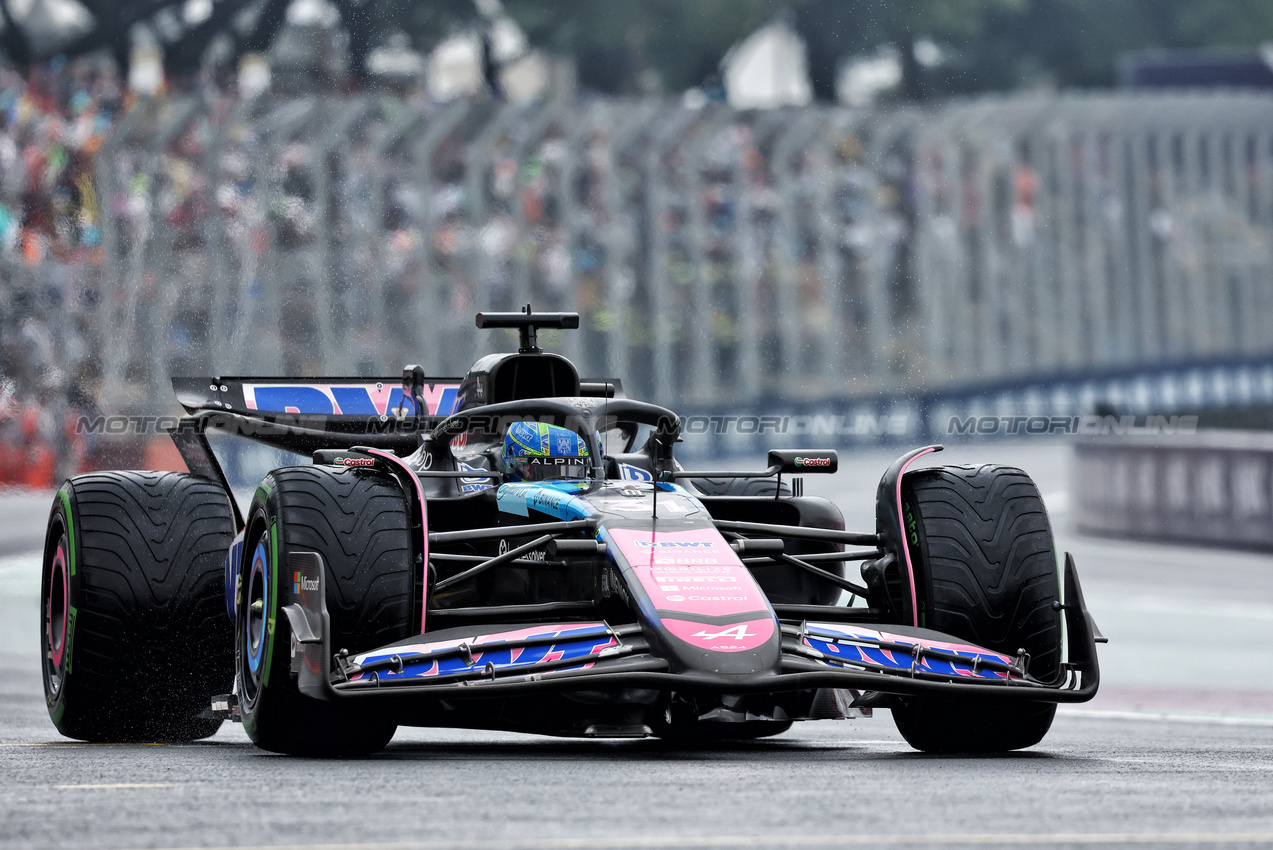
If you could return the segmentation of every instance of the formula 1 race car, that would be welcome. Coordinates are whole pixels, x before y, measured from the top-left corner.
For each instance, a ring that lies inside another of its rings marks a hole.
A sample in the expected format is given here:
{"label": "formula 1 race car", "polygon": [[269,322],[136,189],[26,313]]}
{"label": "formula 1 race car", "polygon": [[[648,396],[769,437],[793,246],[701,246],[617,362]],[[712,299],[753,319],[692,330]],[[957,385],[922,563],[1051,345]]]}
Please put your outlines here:
{"label": "formula 1 race car", "polygon": [[[78,475],[54,497],[43,561],[43,670],[48,709],[61,734],[87,740],[192,740],[212,735],[226,717],[239,721],[260,748],[298,755],[358,755],[383,749],[399,725],[461,727],[594,737],[651,736],[691,742],[776,735],[798,720],[862,716],[887,707],[907,742],[926,752],[998,752],[1035,745],[1049,729],[1058,703],[1088,701],[1098,690],[1097,641],[1071,557],[1059,568],[1044,504],[1026,473],[1001,465],[910,468],[939,445],[908,451],[885,471],[877,491],[877,528],[850,533],[832,502],[803,495],[803,475],[835,473],[836,451],[774,450],[759,471],[685,471],[673,456],[681,421],[666,408],[625,398],[618,380],[581,380],[572,362],[537,346],[537,329],[578,327],[578,315],[523,312],[477,315],[478,328],[517,328],[520,352],[482,357],[462,380],[426,379],[418,366],[394,380],[225,378],[173,380],[186,415],[173,433],[189,473],[115,472]],[[277,467],[263,477],[244,515],[207,438],[219,431],[313,458],[311,464]]]}

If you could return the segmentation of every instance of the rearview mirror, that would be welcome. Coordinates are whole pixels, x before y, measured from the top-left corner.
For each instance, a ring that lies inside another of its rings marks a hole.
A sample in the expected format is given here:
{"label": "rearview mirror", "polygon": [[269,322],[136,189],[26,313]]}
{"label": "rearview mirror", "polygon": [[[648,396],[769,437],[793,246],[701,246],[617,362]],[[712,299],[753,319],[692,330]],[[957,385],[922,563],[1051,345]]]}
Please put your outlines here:
{"label": "rearview mirror", "polygon": [[665,475],[674,471],[673,448],[675,440],[675,435],[655,430],[648,438],[646,444],[646,449],[651,459],[655,480],[662,480]]}
{"label": "rearview mirror", "polygon": [[771,469],[777,467],[779,474],[834,473],[838,468],[838,453],[834,450],[824,449],[822,450],[771,450],[768,454],[768,465]]}

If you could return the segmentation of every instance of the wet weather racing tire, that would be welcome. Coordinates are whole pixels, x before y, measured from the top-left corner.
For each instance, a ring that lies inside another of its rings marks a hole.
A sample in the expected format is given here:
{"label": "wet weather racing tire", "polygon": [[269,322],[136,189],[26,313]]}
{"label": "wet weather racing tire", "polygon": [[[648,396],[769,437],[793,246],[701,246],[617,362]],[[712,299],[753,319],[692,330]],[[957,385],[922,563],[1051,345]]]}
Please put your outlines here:
{"label": "wet weather racing tire", "polygon": [[[1061,659],[1061,622],[1054,605],[1059,597],[1055,548],[1046,510],[1035,483],[1022,470],[1001,465],[967,465],[921,470],[907,475],[903,484],[904,521],[915,569],[921,625],[1012,656],[1024,648],[1030,655],[1028,674],[1047,682],[1059,674]],[[917,749],[932,752],[1001,752],[1029,747],[1041,741],[1054,719],[1056,704],[1015,701],[956,700],[924,697],[907,699],[892,710],[896,725],[905,739]]]}
{"label": "wet weather racing tire", "polygon": [[289,553],[316,552],[324,562],[325,603],[329,614],[332,650],[347,649],[351,655],[409,636],[414,582],[406,498],[395,482],[378,474],[313,466],[275,469],[257,489],[249,511],[237,603],[236,652],[240,710],[245,728],[254,743],[267,750],[293,755],[319,757],[368,755],[385,748],[397,727],[385,718],[300,694],[291,665],[291,632],[283,606],[299,601],[288,565]]}
{"label": "wet weather racing tire", "polygon": [[104,472],[77,476],[64,483],[54,498],[44,546],[41,593],[43,679],[48,710],[58,731],[69,737],[89,741],[186,741],[214,735],[221,721],[199,718],[213,695],[228,692],[233,678],[233,634],[224,609],[224,563],[235,530],[226,492],[211,481],[182,473],[140,472]]}

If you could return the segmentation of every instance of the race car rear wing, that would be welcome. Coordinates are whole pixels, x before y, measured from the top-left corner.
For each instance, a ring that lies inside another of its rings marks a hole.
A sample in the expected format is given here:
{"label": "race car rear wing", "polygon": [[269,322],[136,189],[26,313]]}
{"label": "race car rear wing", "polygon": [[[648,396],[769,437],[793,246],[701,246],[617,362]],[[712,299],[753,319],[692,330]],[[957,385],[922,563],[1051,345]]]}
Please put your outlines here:
{"label": "race car rear wing", "polygon": [[[325,377],[315,378],[227,377],[211,378],[173,378],[173,387],[180,404],[190,413],[202,410],[226,411],[269,420],[277,415],[334,417],[349,422],[367,422],[369,418],[416,416],[417,408],[414,393],[404,392],[403,381],[393,377]],[[461,378],[445,377],[441,378],[422,378],[419,395],[426,416],[445,416],[454,412]]]}
{"label": "race car rear wing", "polygon": [[[219,483],[229,493],[229,486],[206,437],[208,431],[216,431],[304,455],[326,449],[345,449],[359,445],[406,455],[418,448],[421,438],[459,408],[460,377],[426,377],[419,366],[406,366],[401,379],[386,377],[188,377],[172,379],[175,395],[187,414],[170,434],[191,472]],[[619,379],[580,380],[579,394],[596,397],[623,397]]]}
{"label": "race car rear wing", "polygon": [[[428,433],[460,407],[458,391],[463,381],[457,378],[428,378],[418,366],[406,366],[400,383],[394,378],[357,377],[353,378],[211,377],[173,378],[176,397],[187,413],[172,435],[192,472],[205,475],[207,465],[200,457],[207,448],[202,435],[211,429],[290,451],[307,454],[320,449],[343,449],[360,444],[408,455],[419,446],[421,436]],[[622,397],[621,383],[616,379],[580,381],[579,393],[597,397]]]}
{"label": "race car rear wing", "polygon": [[[178,401],[188,413],[170,433],[190,472],[217,482],[236,504],[224,474],[206,437],[210,431],[236,436],[295,453],[308,454],[321,449],[339,449],[358,444],[404,454],[415,450],[422,436],[453,412],[460,378],[424,378],[420,367],[408,367],[401,382],[394,378],[367,378],[195,377],[172,379]],[[235,505],[236,525],[243,526]]]}
{"label": "race car rear wing", "polygon": [[[406,366],[401,379],[386,377],[328,377],[306,378],[270,377],[197,377],[173,378],[172,384],[179,403],[190,414],[202,411],[228,412],[266,421],[296,424],[300,416],[305,427],[356,433],[361,424],[371,433],[383,433],[385,422],[422,416],[415,422],[418,431],[426,419],[435,424],[458,410],[461,377],[426,377],[418,366]],[[586,379],[579,382],[579,394],[590,397],[623,397],[622,386],[618,379]]]}

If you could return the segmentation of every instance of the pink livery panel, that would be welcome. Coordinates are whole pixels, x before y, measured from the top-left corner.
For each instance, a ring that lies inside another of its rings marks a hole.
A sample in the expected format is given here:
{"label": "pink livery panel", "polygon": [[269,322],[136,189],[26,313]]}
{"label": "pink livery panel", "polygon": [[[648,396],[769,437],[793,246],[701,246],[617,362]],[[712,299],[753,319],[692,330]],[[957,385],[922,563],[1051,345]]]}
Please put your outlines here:
{"label": "pink livery panel", "polygon": [[[682,531],[661,531],[608,528],[608,533],[629,565],[670,633],[693,646],[720,652],[741,652],[761,647],[773,637],[776,621],[766,597],[734,551],[713,527]],[[731,615],[739,615],[738,621],[727,621]],[[701,621],[706,618],[713,620],[711,626]]]}

